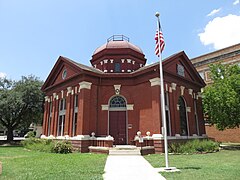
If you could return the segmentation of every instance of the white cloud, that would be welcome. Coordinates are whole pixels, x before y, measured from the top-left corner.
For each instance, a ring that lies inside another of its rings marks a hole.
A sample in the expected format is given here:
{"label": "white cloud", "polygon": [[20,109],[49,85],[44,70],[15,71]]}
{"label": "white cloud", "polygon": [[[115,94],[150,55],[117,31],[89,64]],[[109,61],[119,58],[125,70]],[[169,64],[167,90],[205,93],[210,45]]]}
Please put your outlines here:
{"label": "white cloud", "polygon": [[0,72],[0,78],[5,78],[6,77],[6,73],[2,72]]}
{"label": "white cloud", "polygon": [[207,16],[212,16],[219,12],[221,9],[222,8],[217,8],[219,9],[215,9],[210,12]]}
{"label": "white cloud", "polygon": [[233,3],[233,5],[235,5],[239,4],[240,1],[239,0],[235,0]]}
{"label": "white cloud", "polygon": [[224,17],[217,17],[215,18],[206,25],[204,29],[204,32],[198,34],[199,38],[200,36],[200,41],[205,45],[210,45],[212,44],[215,49],[219,49],[236,44],[240,42],[240,16],[230,14]]}

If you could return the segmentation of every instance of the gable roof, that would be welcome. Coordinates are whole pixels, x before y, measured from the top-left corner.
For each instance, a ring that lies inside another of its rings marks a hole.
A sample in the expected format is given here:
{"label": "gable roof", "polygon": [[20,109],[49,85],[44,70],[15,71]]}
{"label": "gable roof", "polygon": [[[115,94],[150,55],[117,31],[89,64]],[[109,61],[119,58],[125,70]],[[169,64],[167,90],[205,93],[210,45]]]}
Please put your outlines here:
{"label": "gable roof", "polygon": [[[168,57],[162,61],[163,69],[164,73],[172,74],[173,75],[182,79],[193,81],[203,87],[206,85],[202,78],[201,78],[199,74],[187,56],[184,51],[182,51],[177,53],[176,53]],[[141,74],[148,71],[152,71],[152,69],[159,69],[159,62],[158,62],[145,66],[131,73],[134,74]],[[177,70],[176,65],[177,64],[183,65],[186,72],[186,76],[185,77],[181,77],[181,76],[177,74]]]}
{"label": "gable roof", "polygon": [[[133,72],[129,73],[105,73],[98,69],[78,63],[68,58],[61,56],[60,56],[51,71],[45,82],[42,87],[43,91],[49,87],[51,87],[55,85],[57,85],[57,77],[58,79],[58,84],[69,79],[85,73],[90,73],[98,77],[100,76],[107,77],[111,76],[116,77],[128,77],[132,77],[141,75],[151,71],[154,69],[159,69],[159,62],[154,63],[147,66],[145,66]],[[196,83],[202,87],[204,88],[205,84],[204,82],[187,56],[184,51],[181,51],[170,56],[163,60],[163,69],[164,73],[170,74],[177,77],[181,79],[181,78]],[[176,73],[176,68],[175,68],[177,63],[181,64],[185,67],[186,73],[186,77],[182,77]],[[61,72],[63,72],[64,67],[68,67],[71,71],[71,74],[68,79],[67,77],[64,81],[61,77]]]}
{"label": "gable roof", "polygon": [[60,75],[61,77],[61,72],[65,66],[71,69],[71,76],[68,78],[66,78],[66,80],[68,79],[76,76],[84,72],[91,72],[95,74],[103,74],[103,72],[95,68],[84,65],[76,62],[68,58],[61,56],[60,56],[52,69],[46,80],[43,85],[41,89],[42,90],[44,91],[47,87],[54,85],[55,82]]}

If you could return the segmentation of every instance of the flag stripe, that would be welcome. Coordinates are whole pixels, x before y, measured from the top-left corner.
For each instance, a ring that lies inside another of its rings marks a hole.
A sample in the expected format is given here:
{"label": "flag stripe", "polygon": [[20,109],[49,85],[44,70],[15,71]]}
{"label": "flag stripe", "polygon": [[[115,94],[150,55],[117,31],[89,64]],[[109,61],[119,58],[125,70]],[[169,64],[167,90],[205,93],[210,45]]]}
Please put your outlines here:
{"label": "flag stripe", "polygon": [[[163,34],[160,29],[160,33],[157,29],[155,36],[156,44],[155,49],[155,53],[158,57],[160,55],[159,50],[159,45],[158,38],[160,41],[160,48],[161,54],[164,49],[165,45],[165,44],[163,36]],[[158,37],[159,35],[159,39]]]}

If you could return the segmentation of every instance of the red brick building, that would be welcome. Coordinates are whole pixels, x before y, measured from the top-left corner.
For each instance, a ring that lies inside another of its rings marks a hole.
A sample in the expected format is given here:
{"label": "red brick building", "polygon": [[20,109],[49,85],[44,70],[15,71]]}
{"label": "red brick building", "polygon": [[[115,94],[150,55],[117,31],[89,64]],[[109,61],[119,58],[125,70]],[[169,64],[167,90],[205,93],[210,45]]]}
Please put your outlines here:
{"label": "red brick building", "polygon": [[[91,61],[92,67],[86,66],[73,61],[65,57],[60,56],[53,68],[42,88],[46,95],[45,100],[45,104],[43,128],[43,135],[47,137],[58,138],[68,138],[74,141],[81,141],[82,152],[88,151],[88,146],[92,145],[90,141],[93,138],[101,140],[112,141],[114,138],[113,144],[135,144],[134,140],[137,132],[140,131],[144,134],[149,131],[151,135],[146,136],[155,142],[152,145],[156,148],[163,139],[161,130],[162,124],[160,106],[160,102],[159,62],[146,66],[145,56],[140,48],[134,45],[124,36],[117,37],[113,36],[103,45],[94,51]],[[192,64],[184,52],[179,52],[169,57],[163,61],[165,92],[166,117],[168,134],[168,139],[173,140],[182,139],[201,138],[205,137],[205,131],[202,108],[201,89],[205,84]]]}

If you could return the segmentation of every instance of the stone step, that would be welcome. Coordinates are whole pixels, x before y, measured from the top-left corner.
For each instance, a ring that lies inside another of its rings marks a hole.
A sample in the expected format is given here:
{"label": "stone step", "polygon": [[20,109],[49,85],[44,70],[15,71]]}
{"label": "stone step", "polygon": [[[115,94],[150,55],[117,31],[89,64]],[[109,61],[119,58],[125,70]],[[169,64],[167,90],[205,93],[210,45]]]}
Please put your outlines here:
{"label": "stone step", "polygon": [[109,150],[109,155],[141,155],[141,154],[140,150],[136,149],[138,150]]}
{"label": "stone step", "polygon": [[114,147],[111,149],[120,150],[135,150],[140,149],[138,147],[130,145],[118,145]]}
{"label": "stone step", "polygon": [[135,146],[123,145],[125,146],[117,146],[113,148],[109,149],[109,155],[141,155],[140,148],[139,148]]}

